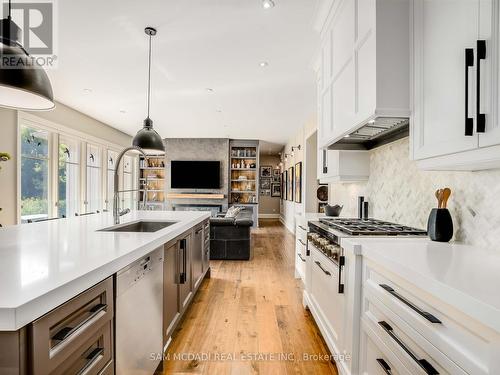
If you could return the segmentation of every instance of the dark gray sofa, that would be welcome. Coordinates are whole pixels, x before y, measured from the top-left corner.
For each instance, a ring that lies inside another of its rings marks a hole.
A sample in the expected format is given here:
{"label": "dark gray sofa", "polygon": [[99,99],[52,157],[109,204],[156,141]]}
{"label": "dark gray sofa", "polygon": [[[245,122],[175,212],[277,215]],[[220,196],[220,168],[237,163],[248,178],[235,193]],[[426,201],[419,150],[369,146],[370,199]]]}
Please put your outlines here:
{"label": "dark gray sofa", "polygon": [[210,219],[210,259],[217,260],[250,260],[251,242],[250,230],[253,224],[252,211],[244,209],[234,218],[226,218],[223,213],[216,217]]}

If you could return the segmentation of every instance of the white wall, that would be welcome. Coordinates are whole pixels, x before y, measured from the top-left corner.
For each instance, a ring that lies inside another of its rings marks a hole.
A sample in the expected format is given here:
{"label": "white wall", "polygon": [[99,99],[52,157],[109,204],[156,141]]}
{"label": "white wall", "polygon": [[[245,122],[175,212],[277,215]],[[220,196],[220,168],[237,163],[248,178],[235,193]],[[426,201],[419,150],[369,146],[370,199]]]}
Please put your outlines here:
{"label": "white wall", "polygon": [[391,221],[425,229],[430,210],[437,205],[435,190],[444,187],[451,187],[452,195],[449,201],[449,208],[454,221],[455,233],[455,240],[483,247],[497,248],[500,231],[499,197],[500,193],[500,169],[474,172],[435,172],[419,170],[415,162],[409,160],[409,146],[407,138],[371,151],[371,170],[368,183],[344,184],[330,184],[330,204],[344,204],[343,214],[357,217],[357,197],[364,194],[370,203],[370,216],[379,219]]}
{"label": "white wall", "polygon": [[[2,209],[0,212],[0,223],[3,225],[11,225],[16,223],[17,203],[17,126],[18,111],[14,110],[0,108],[0,152],[8,152],[12,158],[10,161],[1,163],[0,178],[0,206]],[[118,145],[127,146],[131,144],[132,137],[106,124],[92,118],[60,103],[56,103],[56,108],[51,111],[35,112],[31,113],[42,118],[89,135],[100,138],[107,141]]]}
{"label": "white wall", "polygon": [[302,162],[302,178],[303,182],[302,187],[302,201],[300,204],[293,201],[281,200],[281,220],[288,229],[293,232],[295,231],[295,217],[298,213],[303,214],[305,211],[305,200],[306,182],[305,173],[307,166],[305,162],[305,153],[306,139],[310,137],[316,130],[316,121],[310,121],[293,136],[287,143],[285,147],[282,151],[284,153],[291,154],[291,147],[294,146],[301,145],[301,150],[296,150],[293,157],[289,157],[287,161],[283,161],[284,165],[283,170],[287,170],[298,162]]}

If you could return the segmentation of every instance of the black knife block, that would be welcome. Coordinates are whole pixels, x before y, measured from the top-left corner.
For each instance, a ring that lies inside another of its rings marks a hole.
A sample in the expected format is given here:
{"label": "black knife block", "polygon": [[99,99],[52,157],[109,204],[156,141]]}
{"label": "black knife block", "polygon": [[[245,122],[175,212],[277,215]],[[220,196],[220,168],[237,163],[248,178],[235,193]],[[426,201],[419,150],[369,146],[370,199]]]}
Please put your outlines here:
{"label": "black knife block", "polygon": [[428,235],[432,241],[443,242],[449,242],[453,236],[454,229],[453,226],[453,221],[450,212],[445,208],[435,208],[431,210],[431,212],[428,221]]}

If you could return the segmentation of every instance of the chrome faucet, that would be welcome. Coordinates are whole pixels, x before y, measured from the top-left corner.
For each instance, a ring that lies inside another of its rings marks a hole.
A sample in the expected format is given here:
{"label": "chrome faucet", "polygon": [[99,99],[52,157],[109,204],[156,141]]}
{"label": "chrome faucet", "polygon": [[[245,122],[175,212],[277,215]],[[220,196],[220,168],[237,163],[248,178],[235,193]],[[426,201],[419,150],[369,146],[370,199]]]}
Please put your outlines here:
{"label": "chrome faucet", "polygon": [[[132,151],[137,151],[143,155],[146,161],[148,158],[146,154],[141,148],[136,146],[130,146],[121,151],[116,160],[116,164],[114,174],[114,185],[113,208],[113,212],[114,224],[120,224],[120,217],[130,212],[130,209],[120,210],[119,207],[119,190],[118,192],[119,178],[118,171],[120,163],[123,157],[127,152]],[[147,185],[146,185],[144,194],[147,194]]]}

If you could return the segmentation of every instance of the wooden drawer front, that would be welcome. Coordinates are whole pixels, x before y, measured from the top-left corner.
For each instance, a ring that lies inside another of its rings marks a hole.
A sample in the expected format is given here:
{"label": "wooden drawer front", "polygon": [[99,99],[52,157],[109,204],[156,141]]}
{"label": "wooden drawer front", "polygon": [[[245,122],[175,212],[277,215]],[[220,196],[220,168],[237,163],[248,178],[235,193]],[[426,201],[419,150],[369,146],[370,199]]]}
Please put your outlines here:
{"label": "wooden drawer front", "polygon": [[331,333],[337,343],[343,334],[344,312],[344,295],[338,293],[338,267],[330,260],[326,257],[317,249],[311,245],[311,258],[312,262],[311,267],[311,296],[314,302],[319,308],[322,314],[322,318],[328,325]]}
{"label": "wooden drawer front", "polygon": [[306,226],[302,224],[297,224],[296,227],[296,232],[295,232],[297,241],[299,239],[306,243],[307,237],[307,226]]}
{"label": "wooden drawer front", "polygon": [[395,354],[391,352],[383,342],[368,325],[362,324],[360,351],[360,373],[364,375],[411,375],[411,371],[410,373],[399,360]]}
{"label": "wooden drawer front", "polygon": [[75,374],[82,375],[100,375],[107,367],[112,359],[112,321],[108,321],[105,325],[100,328],[94,335],[77,349],[64,363],[51,373],[51,375],[71,375]]}
{"label": "wooden drawer front", "polygon": [[113,319],[113,281],[110,277],[35,321],[31,325],[31,352],[37,354],[33,356],[31,363],[34,375],[43,374],[50,374],[58,368],[79,348],[94,336],[97,331],[107,322]]}
{"label": "wooden drawer front", "polygon": [[466,373],[404,321],[395,314],[386,306],[375,299],[366,292],[363,302],[363,314],[362,319],[364,324],[371,328],[384,343],[397,357],[412,374],[466,374]]}
{"label": "wooden drawer front", "polygon": [[435,304],[431,305],[423,300],[425,292],[415,286],[410,285],[383,271],[372,267],[369,262],[365,267],[365,275],[363,288],[367,294],[380,301],[397,316],[421,335],[430,343],[468,373],[475,374],[488,374],[492,372],[488,370],[488,362],[491,361],[490,355],[491,347],[488,341],[495,338],[478,335],[480,330],[464,326],[462,322],[469,323],[470,319],[462,318],[458,315],[452,316],[452,312],[445,312],[445,309],[437,309]]}

